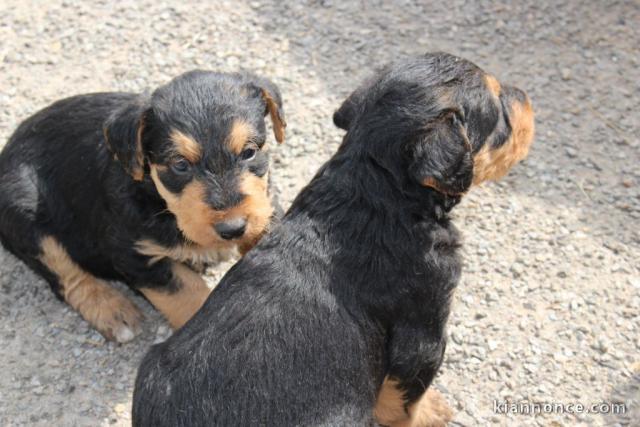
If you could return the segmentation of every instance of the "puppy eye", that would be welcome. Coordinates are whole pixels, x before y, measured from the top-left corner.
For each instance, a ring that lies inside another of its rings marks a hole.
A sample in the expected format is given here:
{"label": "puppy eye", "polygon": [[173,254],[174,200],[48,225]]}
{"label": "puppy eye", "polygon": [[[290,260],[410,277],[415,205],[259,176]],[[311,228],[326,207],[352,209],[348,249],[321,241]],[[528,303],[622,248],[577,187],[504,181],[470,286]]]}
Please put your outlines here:
{"label": "puppy eye", "polygon": [[180,159],[175,160],[170,166],[173,171],[178,174],[183,174],[189,171],[191,164],[185,159],[180,158]]}
{"label": "puppy eye", "polygon": [[240,159],[244,161],[248,161],[253,159],[255,157],[257,153],[257,149],[254,147],[246,147],[240,154]]}

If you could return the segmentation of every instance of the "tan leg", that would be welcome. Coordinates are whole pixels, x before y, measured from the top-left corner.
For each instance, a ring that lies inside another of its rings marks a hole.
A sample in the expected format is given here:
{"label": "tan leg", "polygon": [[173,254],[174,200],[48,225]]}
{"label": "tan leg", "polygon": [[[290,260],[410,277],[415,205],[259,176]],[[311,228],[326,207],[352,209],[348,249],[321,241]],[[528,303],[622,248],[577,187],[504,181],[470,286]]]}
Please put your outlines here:
{"label": "tan leg", "polygon": [[374,410],[374,415],[378,422],[379,423],[385,426],[391,426],[399,421],[407,419],[409,416],[404,407],[404,399],[403,394],[397,387],[397,381],[392,380],[387,377],[384,381],[378,395],[376,406]]}
{"label": "tan leg", "polygon": [[182,286],[177,291],[171,292],[160,289],[148,288],[140,288],[140,290],[147,298],[167,319],[173,329],[178,329],[184,325],[202,306],[206,300],[212,289],[208,287],[203,278],[197,273],[182,263],[172,262],[172,268],[174,276]]}
{"label": "tan leg", "polygon": [[419,400],[410,406],[408,412],[405,410],[404,403],[405,404],[403,392],[399,389],[397,381],[387,377],[382,385],[374,412],[375,417],[380,424],[391,427],[444,427],[451,420],[453,415],[452,411],[448,406],[444,398],[437,390],[430,388],[423,394]]}
{"label": "tan leg", "polygon": [[82,269],[72,260],[67,252],[55,238],[48,236],[42,239],[40,244],[42,253],[39,259],[47,268],[57,276],[60,286],[60,292],[66,302],[107,339],[123,343],[132,340],[140,330],[140,326],[143,316],[137,307],[123,295],[104,281],[98,279]]}

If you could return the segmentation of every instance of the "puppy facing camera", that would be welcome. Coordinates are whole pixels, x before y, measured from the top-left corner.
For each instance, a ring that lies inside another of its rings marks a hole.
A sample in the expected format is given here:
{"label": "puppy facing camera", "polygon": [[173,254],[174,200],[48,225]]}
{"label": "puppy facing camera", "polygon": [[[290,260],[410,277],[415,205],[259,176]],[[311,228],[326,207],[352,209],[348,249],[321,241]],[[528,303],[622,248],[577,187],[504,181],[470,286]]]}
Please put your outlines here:
{"label": "puppy facing camera", "polygon": [[280,91],[272,81],[249,73],[226,73],[191,71],[156,89],[152,94],[98,93],[76,96],[56,102],[21,123],[0,154],[0,239],[3,245],[48,282],[57,296],[67,302],[107,339],[123,342],[131,340],[140,329],[141,314],[137,307],[106,281],[119,280],[143,294],[177,328],[184,324],[201,306],[211,291],[203,279],[192,267],[224,258],[238,249],[242,254],[251,248],[267,230],[276,215],[270,184],[265,117],[270,116],[276,141],[283,142],[286,124]]}

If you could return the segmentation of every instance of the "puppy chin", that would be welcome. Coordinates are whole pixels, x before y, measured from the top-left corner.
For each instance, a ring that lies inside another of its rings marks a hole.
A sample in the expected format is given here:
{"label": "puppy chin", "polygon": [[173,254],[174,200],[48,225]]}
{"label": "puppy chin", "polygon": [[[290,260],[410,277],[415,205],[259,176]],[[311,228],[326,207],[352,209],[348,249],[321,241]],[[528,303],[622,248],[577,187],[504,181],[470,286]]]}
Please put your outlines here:
{"label": "puppy chin", "polygon": [[213,230],[209,233],[195,233],[190,230],[186,230],[179,226],[178,227],[186,243],[190,245],[197,246],[205,248],[214,248],[223,247],[227,246],[229,242],[224,240],[217,235]]}

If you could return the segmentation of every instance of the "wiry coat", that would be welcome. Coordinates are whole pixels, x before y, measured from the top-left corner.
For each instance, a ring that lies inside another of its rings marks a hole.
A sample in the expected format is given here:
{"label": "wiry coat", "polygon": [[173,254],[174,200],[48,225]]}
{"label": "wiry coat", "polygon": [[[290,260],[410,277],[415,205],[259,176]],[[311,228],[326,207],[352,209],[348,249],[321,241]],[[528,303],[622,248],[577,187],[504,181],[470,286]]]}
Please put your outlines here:
{"label": "wiry coat", "polygon": [[[138,328],[141,316],[136,307],[108,284],[105,280],[120,280],[143,293],[178,327],[201,306],[209,292],[205,282],[183,262],[216,261],[238,246],[248,250],[268,226],[273,210],[268,189],[269,155],[261,149],[266,139],[264,116],[271,113],[278,139],[282,140],[284,125],[280,94],[275,84],[248,73],[228,74],[194,70],[180,76],[150,94],[118,93],[99,93],[80,95],[55,102],[24,121],[16,130],[0,154],[0,240],[4,246],[47,280],[57,296],[64,299],[109,339],[124,341],[131,339]],[[229,234],[228,220],[247,223]]]}
{"label": "wiry coat", "polygon": [[[470,63],[443,53],[408,59],[388,67],[353,94],[333,117],[337,125],[349,129],[339,150],[300,193],[279,225],[227,273],[200,311],[180,330],[164,343],[154,346],[142,361],[136,382],[133,406],[134,426],[256,426],[363,426],[375,424],[374,409],[384,378],[393,379],[402,393],[401,409],[405,414],[428,388],[441,364],[445,348],[445,326],[449,311],[450,299],[460,275],[459,235],[446,214],[460,198],[424,184],[434,173],[442,187],[467,190],[473,178],[472,153],[491,141],[477,139],[477,145],[463,144],[457,137],[469,141],[460,119],[452,117],[451,108],[467,108],[461,104],[442,105],[439,90],[452,74],[460,78],[451,84],[452,91],[484,96],[483,72]],[[467,105],[473,107],[486,100],[471,99]],[[468,113],[479,122],[482,110]]]}

